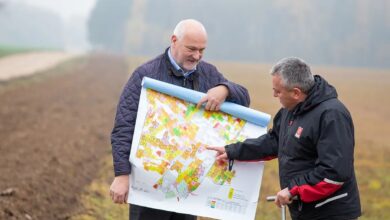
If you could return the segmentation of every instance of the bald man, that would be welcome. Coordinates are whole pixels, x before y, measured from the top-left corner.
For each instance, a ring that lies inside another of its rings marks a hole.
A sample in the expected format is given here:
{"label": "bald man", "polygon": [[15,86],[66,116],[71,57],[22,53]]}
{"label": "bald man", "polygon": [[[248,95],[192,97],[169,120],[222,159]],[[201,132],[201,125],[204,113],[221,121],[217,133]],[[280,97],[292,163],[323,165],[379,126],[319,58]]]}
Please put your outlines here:
{"label": "bald man", "polygon": [[[138,104],[141,90],[141,83],[144,76],[183,87],[194,90],[207,93],[197,104],[199,108],[203,104],[205,109],[211,111],[218,111],[221,105],[225,100],[245,106],[249,106],[250,100],[247,90],[243,87],[239,85],[229,81],[218,71],[216,67],[202,60],[203,55],[207,45],[207,32],[203,25],[198,21],[191,19],[180,21],[175,28],[170,39],[171,43],[164,53],[149,61],[139,67],[135,70],[125,86],[119,100],[114,126],[111,136],[112,149],[115,177],[110,189],[110,194],[113,202],[121,204],[126,204],[129,186],[129,175],[131,172],[131,165],[129,161],[129,157],[138,108]],[[195,216],[171,212],[134,205],[130,205],[129,219],[133,220],[144,219],[179,220],[196,220]]]}

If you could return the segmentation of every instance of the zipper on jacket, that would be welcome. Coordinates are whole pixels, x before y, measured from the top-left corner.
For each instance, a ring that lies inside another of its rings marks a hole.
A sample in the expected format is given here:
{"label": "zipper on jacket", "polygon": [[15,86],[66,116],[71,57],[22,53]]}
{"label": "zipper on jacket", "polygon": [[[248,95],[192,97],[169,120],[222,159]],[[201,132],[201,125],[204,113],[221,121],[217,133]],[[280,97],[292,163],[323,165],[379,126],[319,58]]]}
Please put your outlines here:
{"label": "zipper on jacket", "polygon": [[183,87],[186,87],[187,78],[185,77],[184,76]]}
{"label": "zipper on jacket", "polygon": [[291,131],[290,131],[293,124],[295,120],[295,118],[291,113],[287,113],[286,120],[287,125],[284,131],[284,133],[282,139],[282,152],[283,154],[287,154],[287,148],[286,144],[289,137]]}

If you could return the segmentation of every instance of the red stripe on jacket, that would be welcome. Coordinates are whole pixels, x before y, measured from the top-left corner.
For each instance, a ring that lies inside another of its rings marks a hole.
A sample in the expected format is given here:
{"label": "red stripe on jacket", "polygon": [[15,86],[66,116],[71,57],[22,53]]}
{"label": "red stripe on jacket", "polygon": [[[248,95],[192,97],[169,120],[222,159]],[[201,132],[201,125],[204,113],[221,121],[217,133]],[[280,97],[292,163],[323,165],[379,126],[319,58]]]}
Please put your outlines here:
{"label": "red stripe on jacket", "polygon": [[312,202],[328,197],[342,187],[342,184],[334,184],[323,181],[322,181],[317,184],[313,186],[309,185],[294,186],[290,191],[290,193],[293,197],[297,195],[299,195],[302,201],[307,203]]}

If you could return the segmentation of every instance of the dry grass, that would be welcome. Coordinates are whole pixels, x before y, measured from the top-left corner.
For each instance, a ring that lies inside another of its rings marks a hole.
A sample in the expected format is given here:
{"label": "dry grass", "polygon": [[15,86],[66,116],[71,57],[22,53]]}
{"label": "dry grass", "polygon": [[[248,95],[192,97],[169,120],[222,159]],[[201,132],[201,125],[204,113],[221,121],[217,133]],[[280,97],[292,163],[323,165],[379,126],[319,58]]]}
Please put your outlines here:
{"label": "dry grass", "polygon": [[[368,219],[373,220],[390,219],[390,194],[388,190],[390,185],[390,175],[386,172],[390,167],[390,163],[387,159],[390,151],[390,138],[388,134],[390,130],[390,120],[387,116],[390,112],[390,102],[387,96],[390,86],[390,70],[382,70],[350,69],[321,67],[313,67],[313,72],[320,74],[326,78],[338,91],[340,98],[350,110],[354,120],[356,141],[355,154],[355,167],[360,190],[363,213],[362,220]],[[227,78],[248,88],[251,95],[251,107],[274,115],[280,106],[278,100],[272,97],[271,76],[268,73],[271,65],[265,65],[246,63],[230,63],[220,62],[215,63]],[[266,162],[256,219],[280,219],[280,214],[276,206],[265,201],[266,196],[275,194],[279,188],[277,166],[276,161]],[[106,216],[104,212],[116,212],[112,210],[101,206],[92,211],[102,213],[92,216]],[[130,59],[130,72],[143,61],[142,59]],[[109,188],[108,182],[97,180],[99,188]],[[122,207],[122,219],[126,219],[127,215],[125,211],[126,207]],[[86,207],[91,207],[91,201],[86,197],[85,201]],[[92,192],[100,191],[93,185],[88,190]],[[108,200],[108,196],[101,196],[98,200]],[[103,204],[109,203],[98,201]],[[111,175],[110,172],[104,175]],[[114,219],[108,217],[104,219]],[[92,204],[97,202],[93,200]]]}
{"label": "dry grass", "polygon": [[111,220],[128,219],[128,205],[124,204],[120,205],[114,204],[109,196],[109,187],[111,183],[112,179],[112,158],[109,152],[107,154],[103,160],[103,169],[99,170],[98,178],[93,181],[88,187],[83,195],[81,199],[83,204],[83,211],[82,212],[71,217],[71,220]]}

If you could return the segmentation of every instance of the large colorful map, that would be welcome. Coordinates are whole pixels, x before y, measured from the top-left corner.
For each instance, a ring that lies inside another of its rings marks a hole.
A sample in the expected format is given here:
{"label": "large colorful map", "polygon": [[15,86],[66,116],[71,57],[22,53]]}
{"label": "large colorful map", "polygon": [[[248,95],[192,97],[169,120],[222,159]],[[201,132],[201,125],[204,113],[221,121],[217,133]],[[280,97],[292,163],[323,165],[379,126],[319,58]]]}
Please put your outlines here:
{"label": "large colorful map", "polygon": [[[196,104],[144,87],[142,90],[130,160],[132,164],[132,172],[129,199],[130,203],[161,209],[223,219],[253,219],[257,203],[263,167],[262,162],[250,163],[236,162],[231,171],[225,162],[219,163],[215,161],[215,152],[206,149],[207,146],[221,146],[265,133],[265,127],[256,126],[247,121],[223,112],[212,112],[206,111],[202,108],[196,108]],[[251,187],[247,182],[252,182]]]}

